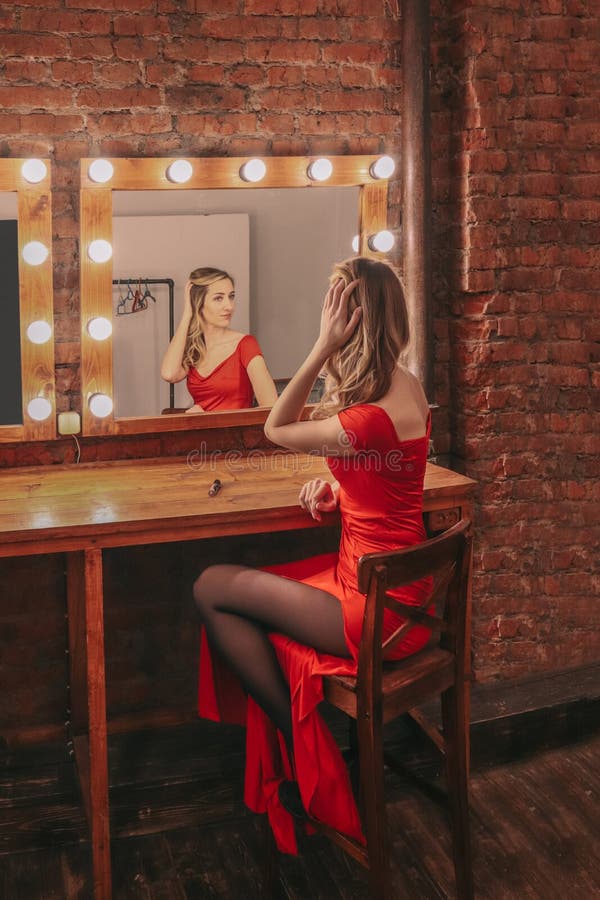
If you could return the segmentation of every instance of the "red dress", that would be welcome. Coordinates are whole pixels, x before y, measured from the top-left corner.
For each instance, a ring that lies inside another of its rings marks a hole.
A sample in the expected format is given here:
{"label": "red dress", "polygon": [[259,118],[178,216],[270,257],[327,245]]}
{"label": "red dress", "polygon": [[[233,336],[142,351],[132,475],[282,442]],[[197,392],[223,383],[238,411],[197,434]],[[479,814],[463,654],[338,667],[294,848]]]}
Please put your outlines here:
{"label": "red dress", "polygon": [[[351,658],[345,659],[322,653],[280,634],[269,635],[291,691],[296,777],[305,808],[316,818],[358,840],[364,840],[345,764],[331,733],[316,708],[323,698],[322,675],[355,674],[366,598],[356,588],[357,559],[365,553],[395,549],[421,542],[426,538],[422,520],[422,500],[430,424],[424,437],[401,441],[390,417],[382,407],[364,403],[339,412],[340,421],[356,452],[355,456],[327,458],[328,467],[340,484],[341,539],[339,551],[263,569],[320,588],[338,597],[343,608],[345,635]],[[253,811],[268,812],[278,847],[285,852],[297,852],[292,819],[279,802],[276,789],[282,778],[292,776],[284,741],[266,715],[251,698],[246,698],[239,682],[217,657],[212,657],[202,631],[199,696],[199,715],[215,720],[247,724],[245,801]],[[392,651],[391,657],[397,659],[413,654],[426,644],[431,630],[416,625]],[[421,604],[431,590],[431,579],[425,578],[392,593],[406,604]],[[390,635],[404,620],[386,609],[384,621],[384,635]]]}
{"label": "red dress", "polygon": [[256,339],[251,335],[245,335],[239,342],[232,354],[215,367],[208,376],[202,376],[193,365],[189,368],[187,376],[187,388],[193,399],[194,403],[200,405],[204,411],[241,409],[250,408],[254,396],[251,382],[247,373],[247,367],[251,360],[262,353]]}

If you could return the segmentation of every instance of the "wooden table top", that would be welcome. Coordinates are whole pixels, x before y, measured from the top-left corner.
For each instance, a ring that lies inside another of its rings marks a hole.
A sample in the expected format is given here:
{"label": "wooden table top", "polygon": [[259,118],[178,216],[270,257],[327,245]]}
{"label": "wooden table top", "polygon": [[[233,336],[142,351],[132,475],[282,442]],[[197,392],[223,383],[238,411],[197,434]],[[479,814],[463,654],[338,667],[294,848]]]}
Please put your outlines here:
{"label": "wooden table top", "polygon": [[[152,542],[318,526],[298,505],[298,494],[305,481],[315,477],[330,477],[324,458],[296,453],[252,454],[244,457],[232,456],[201,462],[195,457],[92,463],[11,469],[0,473],[0,556],[94,547],[126,546]],[[425,499],[468,495],[476,484],[473,480],[449,470],[428,463],[425,482]],[[215,497],[208,496],[208,489],[216,477],[222,481],[222,488]]]}

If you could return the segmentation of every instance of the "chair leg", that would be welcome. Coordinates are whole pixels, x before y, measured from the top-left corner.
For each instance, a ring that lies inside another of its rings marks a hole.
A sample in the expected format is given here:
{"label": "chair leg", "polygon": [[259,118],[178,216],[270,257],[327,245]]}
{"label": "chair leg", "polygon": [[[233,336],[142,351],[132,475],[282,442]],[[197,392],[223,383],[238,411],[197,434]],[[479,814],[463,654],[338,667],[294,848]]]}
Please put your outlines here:
{"label": "chair leg", "polygon": [[347,766],[353,792],[360,812],[362,813],[363,803],[360,793],[360,765],[357,726],[357,721],[351,716],[348,721],[348,734],[349,744],[348,749],[342,752],[345,762]]}
{"label": "chair leg", "polygon": [[460,900],[473,900],[473,887],[468,798],[468,764],[467,753],[469,724],[466,719],[465,688],[461,683],[444,692],[441,697],[442,705],[442,721],[446,755],[446,775],[452,832],[452,838],[457,895]]}
{"label": "chair leg", "polygon": [[389,879],[389,863],[387,843],[388,836],[384,794],[384,778],[382,724],[380,719],[366,718],[361,716],[358,720],[358,735],[360,778],[360,793],[363,806],[365,831],[369,861],[369,877],[370,897],[374,900],[383,900],[390,896],[388,889]]}

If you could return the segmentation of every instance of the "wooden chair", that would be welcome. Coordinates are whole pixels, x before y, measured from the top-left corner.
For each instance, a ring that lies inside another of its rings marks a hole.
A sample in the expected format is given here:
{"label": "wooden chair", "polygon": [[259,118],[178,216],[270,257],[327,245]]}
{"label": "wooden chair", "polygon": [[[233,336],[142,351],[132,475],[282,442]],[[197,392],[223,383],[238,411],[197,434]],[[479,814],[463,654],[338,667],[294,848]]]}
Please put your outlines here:
{"label": "wooden chair", "polygon": [[[469,900],[473,897],[468,811],[468,722],[466,716],[466,693],[465,670],[468,649],[465,642],[468,584],[471,553],[470,521],[462,520],[444,534],[407,549],[363,556],[358,563],[358,586],[368,595],[356,678],[333,676],[324,678],[324,698],[356,721],[360,779],[360,801],[366,847],[319,823],[313,824],[369,870],[370,893],[374,900],[396,896],[389,883],[389,874],[384,787],[383,725],[408,711],[444,754],[453,841],[454,866],[458,898]],[[425,624],[439,632],[439,638],[417,654],[398,662],[385,662],[385,655],[416,623]],[[421,608],[400,604],[386,593],[390,590],[407,584],[430,574],[434,580],[433,592]],[[442,731],[433,726],[414,708],[438,694],[441,698]],[[405,623],[383,643],[382,636],[384,607],[393,610],[406,619]],[[433,602],[442,609],[439,616],[427,616],[426,609]]]}

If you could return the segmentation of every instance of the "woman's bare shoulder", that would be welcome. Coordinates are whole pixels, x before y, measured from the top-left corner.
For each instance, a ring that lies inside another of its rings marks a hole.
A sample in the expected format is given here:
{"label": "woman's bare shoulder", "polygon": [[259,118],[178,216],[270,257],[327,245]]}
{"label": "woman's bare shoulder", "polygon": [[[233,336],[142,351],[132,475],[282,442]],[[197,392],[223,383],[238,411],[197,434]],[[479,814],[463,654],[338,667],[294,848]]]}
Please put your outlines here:
{"label": "woman's bare shoulder", "polygon": [[396,390],[400,396],[404,395],[408,399],[412,399],[419,409],[425,421],[429,412],[429,406],[425,392],[419,378],[415,375],[404,365],[399,364],[396,373],[392,390]]}

